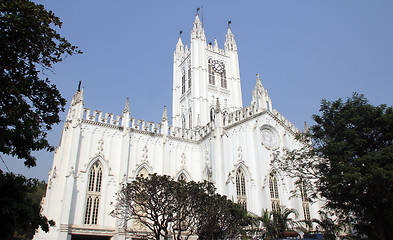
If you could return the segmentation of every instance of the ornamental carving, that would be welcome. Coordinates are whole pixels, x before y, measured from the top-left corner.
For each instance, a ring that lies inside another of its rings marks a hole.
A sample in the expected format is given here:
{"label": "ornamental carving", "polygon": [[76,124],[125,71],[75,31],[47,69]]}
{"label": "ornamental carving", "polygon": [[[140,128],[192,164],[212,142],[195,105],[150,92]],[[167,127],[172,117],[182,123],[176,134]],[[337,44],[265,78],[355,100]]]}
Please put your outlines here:
{"label": "ornamental carving", "polygon": [[270,150],[274,150],[278,148],[280,145],[280,141],[279,136],[276,130],[272,126],[268,125],[263,125],[261,128],[261,142],[266,148]]}

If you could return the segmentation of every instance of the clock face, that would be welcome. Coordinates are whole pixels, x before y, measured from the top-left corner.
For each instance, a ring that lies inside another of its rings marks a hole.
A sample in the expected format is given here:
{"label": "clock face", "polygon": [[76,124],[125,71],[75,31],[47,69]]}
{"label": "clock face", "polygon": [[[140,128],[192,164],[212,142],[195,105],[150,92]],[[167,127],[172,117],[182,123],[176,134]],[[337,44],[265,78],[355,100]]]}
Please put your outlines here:
{"label": "clock face", "polygon": [[213,67],[214,71],[220,74],[224,71],[224,65],[223,63],[216,60],[214,61],[213,62]]}

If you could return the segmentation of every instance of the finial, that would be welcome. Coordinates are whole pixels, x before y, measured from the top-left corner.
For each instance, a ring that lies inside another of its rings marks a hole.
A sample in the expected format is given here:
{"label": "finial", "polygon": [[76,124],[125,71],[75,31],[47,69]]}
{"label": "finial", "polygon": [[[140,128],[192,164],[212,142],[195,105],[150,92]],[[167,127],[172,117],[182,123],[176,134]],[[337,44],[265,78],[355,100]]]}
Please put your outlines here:
{"label": "finial", "polygon": [[180,38],[183,32],[182,31],[181,29],[179,32],[179,38]]}
{"label": "finial", "polygon": [[256,75],[257,76],[257,80],[260,80],[260,77],[258,72]]}
{"label": "finial", "polygon": [[220,106],[219,98],[217,98],[216,105],[216,112],[220,112],[221,111]]}
{"label": "finial", "polygon": [[80,92],[81,84],[81,79],[79,82],[77,91]]}
{"label": "finial", "polygon": [[127,98],[124,110],[123,109],[123,113],[125,113],[129,112],[129,99],[127,96]]}
{"label": "finial", "polygon": [[200,9],[199,6],[196,11],[196,14],[197,16]]}
{"label": "finial", "polygon": [[305,120],[304,125],[305,133],[310,133],[309,128],[307,125],[306,121]]}
{"label": "finial", "polygon": [[228,28],[230,28],[231,20],[228,20]]}
{"label": "finial", "polygon": [[168,120],[167,115],[167,110],[165,105],[164,108],[162,119],[162,123],[163,122]]}

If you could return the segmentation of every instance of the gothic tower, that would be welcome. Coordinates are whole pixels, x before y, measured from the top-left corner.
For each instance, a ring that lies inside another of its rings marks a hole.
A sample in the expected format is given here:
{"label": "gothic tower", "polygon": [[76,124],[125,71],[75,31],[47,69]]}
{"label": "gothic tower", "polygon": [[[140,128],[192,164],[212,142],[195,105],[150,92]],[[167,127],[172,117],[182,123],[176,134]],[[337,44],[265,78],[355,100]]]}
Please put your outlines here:
{"label": "gothic tower", "polygon": [[173,92],[172,123],[174,127],[191,129],[200,126],[204,126],[211,121],[214,116],[214,112],[218,99],[223,115],[243,108],[242,100],[238,56],[236,42],[229,26],[227,31],[224,49],[220,49],[216,39],[213,46],[211,43],[207,44],[204,29],[198,15],[196,15],[191,34],[191,41],[190,48],[182,43],[180,36],[174,52],[173,69]]}

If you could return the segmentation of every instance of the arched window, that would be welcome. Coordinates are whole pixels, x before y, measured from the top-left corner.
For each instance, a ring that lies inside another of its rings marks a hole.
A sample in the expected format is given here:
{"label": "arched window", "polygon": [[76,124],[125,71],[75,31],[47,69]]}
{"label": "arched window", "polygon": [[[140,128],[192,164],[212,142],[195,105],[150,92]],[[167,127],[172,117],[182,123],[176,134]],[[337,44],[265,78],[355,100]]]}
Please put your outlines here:
{"label": "arched window", "polygon": [[215,117],[215,110],[216,109],[212,108],[210,110],[210,121],[214,121]]}
{"label": "arched window", "polygon": [[185,93],[186,85],[185,71],[183,69],[182,76],[182,94],[184,94]]}
{"label": "arched window", "polygon": [[189,116],[189,129],[192,129],[192,113],[190,109]]}
{"label": "arched window", "polygon": [[179,175],[178,180],[179,181],[183,181],[187,182],[187,177],[183,174],[185,173],[183,173]]}
{"label": "arched window", "polygon": [[304,218],[306,221],[310,221],[311,219],[311,217],[309,207],[309,201],[307,195],[306,188],[305,184],[303,180],[300,180],[299,186],[301,195],[302,203],[303,208]]}
{"label": "arched window", "polygon": [[144,168],[140,169],[137,175],[137,177],[141,177],[145,178],[149,177],[149,174],[147,170],[145,169],[147,168],[142,167]]}
{"label": "arched window", "polygon": [[188,88],[191,88],[191,65],[189,65],[188,72]]}
{"label": "arched window", "polygon": [[92,225],[96,225],[98,221],[98,216],[100,200],[101,195],[102,175],[102,166],[100,162],[96,161],[92,166],[89,172],[88,181],[88,185],[86,201],[85,215],[84,220],[84,224]]}
{"label": "arched window", "polygon": [[239,167],[236,173],[236,185],[237,203],[239,204],[245,209],[247,209],[247,198],[246,191],[245,176],[244,171],[240,168]]}
{"label": "arched window", "polygon": [[273,175],[272,174],[269,178],[269,182],[270,194],[272,202],[272,211],[278,211],[280,208],[280,202],[279,198],[278,185],[276,177]]}
{"label": "arched window", "polygon": [[213,63],[212,59],[209,59],[208,62],[208,68],[209,80],[209,84],[210,84],[214,85],[215,83],[215,77],[213,69]]}
{"label": "arched window", "polygon": [[186,127],[186,119],[184,115],[182,117],[182,128],[185,129]]}
{"label": "arched window", "polygon": [[225,68],[221,74],[221,87],[226,89],[227,87],[227,85],[226,72]]}

